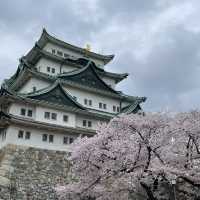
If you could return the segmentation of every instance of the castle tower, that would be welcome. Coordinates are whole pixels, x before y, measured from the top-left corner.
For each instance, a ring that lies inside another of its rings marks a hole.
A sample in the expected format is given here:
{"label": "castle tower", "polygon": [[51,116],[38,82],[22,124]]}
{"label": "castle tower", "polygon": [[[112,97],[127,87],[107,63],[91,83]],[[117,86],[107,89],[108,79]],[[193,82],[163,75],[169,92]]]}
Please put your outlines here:
{"label": "castle tower", "polygon": [[107,122],[120,113],[136,113],[141,110],[140,104],[147,99],[144,97],[139,97],[129,96],[115,90],[115,85],[124,79],[129,75],[126,73],[120,74],[109,72],[104,69],[106,64],[110,62],[114,57],[113,55],[101,55],[90,51],[90,48],[85,49],[69,44],[52,36],[44,29],[41,36],[34,46],[25,56],[21,58],[16,72],[11,78],[4,81],[0,91],[0,103],[1,107],[0,116],[0,149],[7,144],[12,144],[30,146],[40,148],[58,150],[69,150],[69,144],[73,142],[78,136],[94,136],[98,123]]}

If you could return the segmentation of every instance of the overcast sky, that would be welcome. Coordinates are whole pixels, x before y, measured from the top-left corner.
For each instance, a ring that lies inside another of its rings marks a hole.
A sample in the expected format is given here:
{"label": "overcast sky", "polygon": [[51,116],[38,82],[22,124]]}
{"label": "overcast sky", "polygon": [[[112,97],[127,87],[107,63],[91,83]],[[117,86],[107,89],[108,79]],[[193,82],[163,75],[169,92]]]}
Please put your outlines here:
{"label": "overcast sky", "polygon": [[7,78],[15,72],[18,64],[18,59],[28,51],[34,44],[40,36],[43,26],[50,33],[67,42],[83,47],[88,43],[91,45],[93,51],[104,54],[115,54],[115,59],[105,69],[116,72],[127,72],[130,74],[128,79],[119,84],[118,89],[132,95],[145,96],[148,98],[143,108],[149,111],[161,111],[165,110],[174,111],[185,111],[200,107],[200,11],[200,0],[88,0],[7,0],[0,2],[0,66],[1,70],[0,77],[0,81]]}

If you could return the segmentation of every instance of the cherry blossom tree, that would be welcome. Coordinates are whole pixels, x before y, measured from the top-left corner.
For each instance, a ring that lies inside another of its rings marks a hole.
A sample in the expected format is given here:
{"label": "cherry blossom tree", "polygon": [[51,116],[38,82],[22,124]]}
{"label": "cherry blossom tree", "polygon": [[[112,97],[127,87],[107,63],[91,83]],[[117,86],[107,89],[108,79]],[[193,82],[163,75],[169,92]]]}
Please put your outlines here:
{"label": "cherry blossom tree", "polygon": [[71,173],[71,183],[57,188],[59,194],[61,199],[86,200],[110,200],[147,199],[151,200],[164,199],[184,199],[179,195],[188,193],[187,188],[192,187],[189,195],[198,196],[197,192],[200,188],[200,161],[199,163],[200,153],[199,147],[200,141],[200,113],[196,111],[186,113],[181,113],[172,115],[159,113],[142,115],[123,115],[114,119],[108,124],[100,125],[95,136],[90,138],[79,138],[73,145],[73,150],[70,159],[72,164]]}

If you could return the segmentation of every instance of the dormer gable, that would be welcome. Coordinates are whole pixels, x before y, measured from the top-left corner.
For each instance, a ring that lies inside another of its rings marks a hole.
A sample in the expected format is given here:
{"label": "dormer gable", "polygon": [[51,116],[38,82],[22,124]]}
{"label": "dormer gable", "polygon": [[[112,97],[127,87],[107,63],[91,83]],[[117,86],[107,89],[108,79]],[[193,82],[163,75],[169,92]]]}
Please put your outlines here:
{"label": "dormer gable", "polygon": [[79,70],[75,70],[71,72],[65,73],[58,76],[61,80],[63,80],[74,83],[101,90],[105,90],[105,91],[117,94],[119,93],[116,91],[108,85],[99,77],[98,73],[95,68],[95,64],[91,61],[88,61],[87,65],[83,68]]}
{"label": "dormer gable", "polygon": [[57,104],[65,106],[74,107],[82,110],[86,109],[80,105],[77,101],[73,99],[73,97],[64,90],[62,85],[61,85],[60,81],[56,81],[54,84],[49,87],[46,88],[35,92],[24,95],[27,99],[28,98],[40,101],[44,101],[48,103]]}

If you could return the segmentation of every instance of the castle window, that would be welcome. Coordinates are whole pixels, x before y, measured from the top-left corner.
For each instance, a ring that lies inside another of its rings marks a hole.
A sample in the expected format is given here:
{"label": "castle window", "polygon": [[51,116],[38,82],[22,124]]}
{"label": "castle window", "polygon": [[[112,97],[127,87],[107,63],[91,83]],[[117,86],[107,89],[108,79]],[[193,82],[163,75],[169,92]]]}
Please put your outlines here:
{"label": "castle window", "polygon": [[52,54],[55,54],[56,53],[55,49],[52,49]]}
{"label": "castle window", "polygon": [[19,139],[23,138],[24,132],[25,131],[19,130],[18,134],[18,138],[21,138]]}
{"label": "castle window", "polygon": [[57,55],[62,56],[63,56],[63,52],[59,51],[57,51]]}
{"label": "castle window", "polygon": [[66,122],[68,122],[69,117],[67,116],[69,115],[64,115],[63,117],[63,121]]}
{"label": "castle window", "polygon": [[87,121],[85,120],[83,120],[83,126],[86,127],[87,123]]}
{"label": "castle window", "polygon": [[116,112],[116,106],[113,106],[113,112]]}
{"label": "castle window", "polygon": [[68,137],[64,137],[63,140],[63,144],[68,144]]}
{"label": "castle window", "polygon": [[36,87],[35,86],[32,88],[34,93],[36,91]]}
{"label": "castle window", "polygon": [[55,68],[52,68],[51,71],[54,75],[55,72]]}
{"label": "castle window", "polygon": [[50,112],[45,112],[44,115],[45,120],[46,119],[50,119]]}
{"label": "castle window", "polygon": [[47,68],[47,72],[50,72],[50,69],[52,68],[48,67]]}
{"label": "castle window", "polygon": [[69,144],[73,143],[74,139],[75,138],[69,138]]}
{"label": "castle window", "polygon": [[47,134],[43,134],[42,137],[42,141],[45,141],[43,142],[47,141]]}
{"label": "castle window", "polygon": [[92,122],[90,121],[88,121],[88,127],[92,127]]}
{"label": "castle window", "polygon": [[26,115],[26,109],[22,108],[21,109],[21,115],[24,116]]}
{"label": "castle window", "polygon": [[103,104],[103,109],[106,109],[107,107],[107,105],[105,104]]}
{"label": "castle window", "polygon": [[57,114],[55,113],[51,113],[51,119],[53,120],[57,120]]}
{"label": "castle window", "polygon": [[87,105],[88,104],[88,100],[86,99],[84,99],[84,104]]}
{"label": "castle window", "polygon": [[32,110],[28,110],[28,115],[27,113],[28,117],[32,117],[33,113],[33,111]]}
{"label": "castle window", "polygon": [[117,107],[117,112],[120,112],[120,107]]}
{"label": "castle window", "polygon": [[102,103],[99,103],[99,107],[101,110],[102,106]]}
{"label": "castle window", "polygon": [[27,131],[25,135],[25,139],[30,139],[31,133],[32,132]]}
{"label": "castle window", "polygon": [[89,106],[92,106],[92,100],[89,100]]}
{"label": "castle window", "polygon": [[54,137],[54,135],[49,135],[49,143],[53,143]]}

